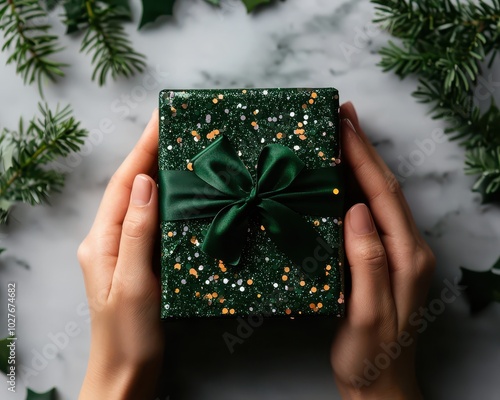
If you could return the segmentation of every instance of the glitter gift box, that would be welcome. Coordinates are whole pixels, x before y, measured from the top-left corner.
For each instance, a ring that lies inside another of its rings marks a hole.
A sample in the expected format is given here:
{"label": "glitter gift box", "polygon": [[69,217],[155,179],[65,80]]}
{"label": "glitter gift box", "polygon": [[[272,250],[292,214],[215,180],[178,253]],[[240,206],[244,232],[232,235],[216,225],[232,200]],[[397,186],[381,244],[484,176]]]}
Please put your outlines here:
{"label": "glitter gift box", "polygon": [[304,315],[344,315],[343,232],[342,224],[344,187],[340,155],[339,128],[339,98],[337,90],[330,88],[315,89],[165,90],[160,93],[159,181],[161,226],[161,248],[162,318],[231,317],[254,315],[293,317]]}

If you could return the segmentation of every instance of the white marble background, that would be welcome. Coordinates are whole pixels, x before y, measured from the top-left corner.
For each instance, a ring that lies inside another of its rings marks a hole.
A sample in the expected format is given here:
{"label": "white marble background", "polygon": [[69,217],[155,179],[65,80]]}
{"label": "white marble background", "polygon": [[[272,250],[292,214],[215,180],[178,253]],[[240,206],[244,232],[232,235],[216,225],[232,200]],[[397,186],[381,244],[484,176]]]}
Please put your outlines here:
{"label": "white marble background", "polygon": [[[7,280],[18,284],[18,360],[30,374],[18,379],[18,394],[9,396],[4,383],[0,384],[0,399],[24,399],[25,384],[41,392],[56,385],[60,399],[76,399],[84,375],[89,347],[89,324],[83,311],[86,300],[82,278],[75,254],[78,245],[88,231],[108,179],[135,143],[157,102],[157,92],[163,88],[336,86],[343,100],[354,100],[368,133],[389,165],[398,173],[404,159],[409,160],[419,149],[416,141],[428,139],[443,125],[428,118],[426,106],[416,104],[410,95],[416,84],[414,80],[400,81],[391,74],[385,74],[376,66],[379,49],[389,37],[375,31],[370,23],[374,11],[368,1],[288,0],[248,16],[238,0],[223,0],[223,8],[213,8],[201,0],[177,1],[175,17],[137,33],[136,28],[141,2],[133,0],[135,23],[127,26],[136,47],[148,56],[149,72],[129,80],[120,80],[101,88],[90,82],[89,58],[78,53],[80,38],[63,38],[66,49],[59,57],[73,66],[57,85],[48,85],[45,92],[50,103],[71,104],[84,126],[93,131],[94,142],[88,141],[84,153],[68,162],[70,171],[64,191],[52,197],[52,206],[16,207],[9,226],[1,231],[1,245],[9,249],[0,262],[1,294],[5,304]],[[220,335],[226,330],[235,333],[235,323],[178,323],[169,325],[164,395],[173,399],[339,399],[329,368],[329,346],[334,330],[333,320],[308,323],[268,321],[230,356]],[[463,176],[463,149],[445,140],[415,165],[403,185],[419,226],[437,255],[438,263],[430,298],[438,298],[446,279],[452,281],[460,276],[459,266],[487,270],[500,254],[500,208],[481,205],[479,197],[468,191],[474,179]],[[498,365],[500,354],[500,306],[495,305],[473,318],[463,296],[448,306],[424,332],[419,350],[419,373],[426,399],[499,399]],[[35,113],[38,97],[36,87],[24,87],[13,66],[4,66],[7,54],[0,54],[0,125],[15,128],[20,114],[28,118]],[[64,331],[69,323],[77,332],[56,354],[51,354],[51,336]],[[6,307],[1,306],[1,336],[5,336]],[[45,351],[53,358],[42,363],[37,356]],[[53,15],[57,32],[65,30]],[[369,41],[361,32],[370,33]],[[346,56],[347,47],[354,51]]]}

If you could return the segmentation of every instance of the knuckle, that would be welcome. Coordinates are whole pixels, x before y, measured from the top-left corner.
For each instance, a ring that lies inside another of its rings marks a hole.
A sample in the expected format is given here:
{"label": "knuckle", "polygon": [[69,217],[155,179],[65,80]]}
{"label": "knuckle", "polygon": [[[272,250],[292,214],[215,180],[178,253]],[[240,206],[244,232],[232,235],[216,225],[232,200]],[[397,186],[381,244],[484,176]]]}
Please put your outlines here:
{"label": "knuckle", "polygon": [[360,256],[363,262],[368,265],[374,269],[378,269],[383,267],[387,264],[386,257],[386,252],[384,247],[381,243],[377,243],[369,246],[364,247],[360,249]]}
{"label": "knuckle", "polygon": [[123,234],[128,237],[132,239],[138,239],[144,237],[147,231],[148,226],[147,221],[145,218],[138,215],[130,216],[125,219],[123,223],[122,230]]}
{"label": "knuckle", "polygon": [[385,173],[386,184],[388,193],[397,194],[401,191],[401,187],[400,183],[396,177],[392,172],[389,171]]}
{"label": "knuckle", "polygon": [[80,244],[77,250],[77,258],[82,268],[85,268],[89,261],[91,260],[92,256],[91,251],[91,247],[88,242],[88,240],[86,237]]}
{"label": "knuckle", "polygon": [[419,275],[429,276],[433,274],[435,270],[436,266],[436,258],[433,252],[428,245],[425,243],[418,247],[415,253],[415,263],[417,271]]}

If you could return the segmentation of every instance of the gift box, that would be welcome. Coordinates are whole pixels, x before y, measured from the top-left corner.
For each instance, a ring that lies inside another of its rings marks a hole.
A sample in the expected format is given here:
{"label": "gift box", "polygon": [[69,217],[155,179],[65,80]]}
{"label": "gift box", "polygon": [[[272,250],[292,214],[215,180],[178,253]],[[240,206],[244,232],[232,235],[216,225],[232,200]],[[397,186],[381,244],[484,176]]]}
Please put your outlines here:
{"label": "gift box", "polygon": [[159,185],[161,229],[161,250],[162,318],[221,317],[231,318],[256,314],[267,316],[295,317],[307,315],[325,315],[344,316],[344,292],[343,207],[344,189],[339,134],[339,94],[334,88],[308,89],[163,90],[160,94]]}

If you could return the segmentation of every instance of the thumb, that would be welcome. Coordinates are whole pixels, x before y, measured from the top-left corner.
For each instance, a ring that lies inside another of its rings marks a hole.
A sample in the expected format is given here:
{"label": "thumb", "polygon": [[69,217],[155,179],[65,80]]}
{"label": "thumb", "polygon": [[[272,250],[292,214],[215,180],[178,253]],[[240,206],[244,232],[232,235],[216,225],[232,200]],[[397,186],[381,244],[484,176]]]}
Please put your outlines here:
{"label": "thumb", "polygon": [[387,311],[389,307],[393,304],[387,259],[385,250],[374,224],[370,211],[365,204],[360,203],[353,206],[347,213],[345,227],[345,241],[346,255],[350,265],[352,280],[352,290],[348,305],[348,317],[354,322],[364,325],[371,325]]}
{"label": "thumb", "polygon": [[154,180],[145,174],[140,174],[135,177],[132,188],[128,210],[124,219],[122,227],[122,232],[119,247],[118,258],[115,272],[121,277],[126,277],[128,281],[137,279],[142,280],[141,278],[153,272],[152,262],[158,222],[157,199],[157,189]]}

